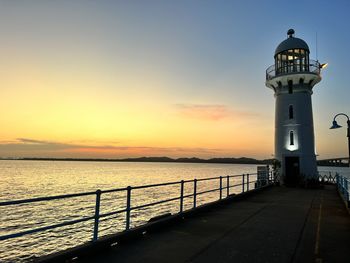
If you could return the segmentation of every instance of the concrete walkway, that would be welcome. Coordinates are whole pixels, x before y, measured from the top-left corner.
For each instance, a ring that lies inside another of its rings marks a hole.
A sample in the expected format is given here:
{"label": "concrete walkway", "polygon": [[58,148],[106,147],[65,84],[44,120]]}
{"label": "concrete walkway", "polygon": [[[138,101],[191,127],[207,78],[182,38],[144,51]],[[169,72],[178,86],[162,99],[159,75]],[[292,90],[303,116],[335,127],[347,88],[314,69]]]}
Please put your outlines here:
{"label": "concrete walkway", "polygon": [[350,262],[350,217],[334,186],[327,186],[323,189],[318,190],[277,187],[273,187],[248,197],[245,199],[218,207],[209,212],[199,214],[195,217],[183,221],[164,230],[150,234],[126,244],[116,246],[100,254],[89,258],[89,262],[129,262],[239,262]]}

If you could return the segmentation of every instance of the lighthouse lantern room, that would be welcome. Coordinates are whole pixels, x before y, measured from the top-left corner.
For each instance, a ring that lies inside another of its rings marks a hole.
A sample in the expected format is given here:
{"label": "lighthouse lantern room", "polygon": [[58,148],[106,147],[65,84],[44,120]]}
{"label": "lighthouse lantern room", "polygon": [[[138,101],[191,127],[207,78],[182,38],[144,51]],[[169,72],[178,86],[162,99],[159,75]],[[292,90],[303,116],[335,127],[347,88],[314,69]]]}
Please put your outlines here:
{"label": "lighthouse lantern room", "polygon": [[317,180],[318,176],[316,160],[312,105],[311,97],[314,85],[321,81],[321,66],[318,61],[310,60],[309,57],[310,51],[306,42],[299,38],[294,37],[294,30],[290,29],[287,33],[288,37],[277,46],[274,57],[275,64],[269,67],[266,71],[266,86],[270,88],[274,91],[275,101],[275,158],[280,164],[278,172],[281,183],[292,185]]}

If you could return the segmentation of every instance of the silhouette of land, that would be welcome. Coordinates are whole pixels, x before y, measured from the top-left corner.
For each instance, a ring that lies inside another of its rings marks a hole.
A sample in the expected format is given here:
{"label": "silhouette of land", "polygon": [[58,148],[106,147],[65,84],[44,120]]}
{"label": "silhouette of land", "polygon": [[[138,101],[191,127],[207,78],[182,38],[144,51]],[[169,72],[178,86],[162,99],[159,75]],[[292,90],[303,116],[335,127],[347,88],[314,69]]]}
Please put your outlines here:
{"label": "silhouette of land", "polygon": [[87,158],[57,158],[35,157],[27,157],[25,158],[0,158],[0,160],[17,160],[40,161],[80,161],[111,162],[160,162],[183,163],[211,163],[234,164],[272,164],[273,159],[258,160],[253,158],[242,157],[238,158],[218,158],[202,159],[194,157],[190,158],[181,158],[159,157],[139,157],[135,158],[113,159]]}
{"label": "silhouette of land", "polygon": [[[17,160],[40,161],[78,161],[101,162],[159,162],[182,163],[206,163],[229,164],[259,164],[272,165],[275,159],[266,159],[260,160],[252,158],[246,157],[241,157],[237,158],[231,157],[216,158],[204,159],[193,157],[190,158],[186,157],[179,158],[161,157],[147,157],[125,158],[118,159],[98,158],[64,158],[42,157],[27,157],[21,158],[9,157],[5,158],[0,156],[0,160]],[[333,163],[328,160],[317,160],[317,166],[340,166],[347,167],[349,163],[339,162],[335,162]]]}

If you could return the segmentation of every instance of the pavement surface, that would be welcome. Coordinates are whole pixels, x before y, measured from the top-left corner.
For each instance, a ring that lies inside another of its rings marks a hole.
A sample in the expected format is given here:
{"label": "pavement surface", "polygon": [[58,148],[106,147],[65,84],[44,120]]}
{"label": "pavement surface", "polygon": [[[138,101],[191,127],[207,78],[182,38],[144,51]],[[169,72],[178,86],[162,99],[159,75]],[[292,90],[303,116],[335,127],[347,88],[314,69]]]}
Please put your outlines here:
{"label": "pavement surface", "polygon": [[116,245],[100,254],[90,257],[88,262],[116,262],[120,263],[147,262],[276,262],[350,262],[350,216],[336,190],[335,186],[326,186],[322,189],[308,189],[277,187],[272,187],[241,200],[217,207],[208,212],[201,213],[195,217],[184,220],[177,224],[158,232],[147,234],[141,238],[125,244]]}

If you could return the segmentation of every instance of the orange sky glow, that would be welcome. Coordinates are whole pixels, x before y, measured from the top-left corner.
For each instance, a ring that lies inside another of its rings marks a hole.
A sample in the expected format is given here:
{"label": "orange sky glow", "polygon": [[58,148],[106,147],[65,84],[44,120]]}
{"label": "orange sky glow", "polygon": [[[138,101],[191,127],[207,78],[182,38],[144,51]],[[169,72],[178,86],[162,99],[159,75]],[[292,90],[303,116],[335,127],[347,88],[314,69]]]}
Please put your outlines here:
{"label": "orange sky glow", "polygon": [[[10,1],[0,10],[0,27],[4,37],[0,44],[1,59],[0,68],[0,157],[39,157],[116,158],[148,156],[189,157],[252,157],[262,159],[271,158],[274,151],[274,101],[273,92],[265,86],[265,69],[273,63],[274,48],[284,39],[286,30],[292,25],[281,24],[262,34],[255,24],[265,24],[267,29],[276,18],[267,18],[260,9],[255,11],[254,21],[238,12],[240,5],[236,4],[214,5],[210,8],[200,7],[192,3],[192,11],[181,4],[159,4],[158,8],[152,9],[150,5],[108,4],[49,3],[16,5]],[[317,153],[321,157],[346,156],[347,150],[345,129],[330,131],[329,126],[335,113],[348,110],[349,89],[344,88],[349,85],[338,74],[343,68],[341,58],[330,52],[332,48],[326,37],[332,32],[318,30],[321,53],[330,65],[324,72],[322,82],[315,87],[313,98],[314,120]],[[314,57],[313,36],[315,28],[328,29],[318,23],[309,25],[299,24],[294,25],[301,37],[309,43]],[[348,49],[337,44],[337,49]]]}

